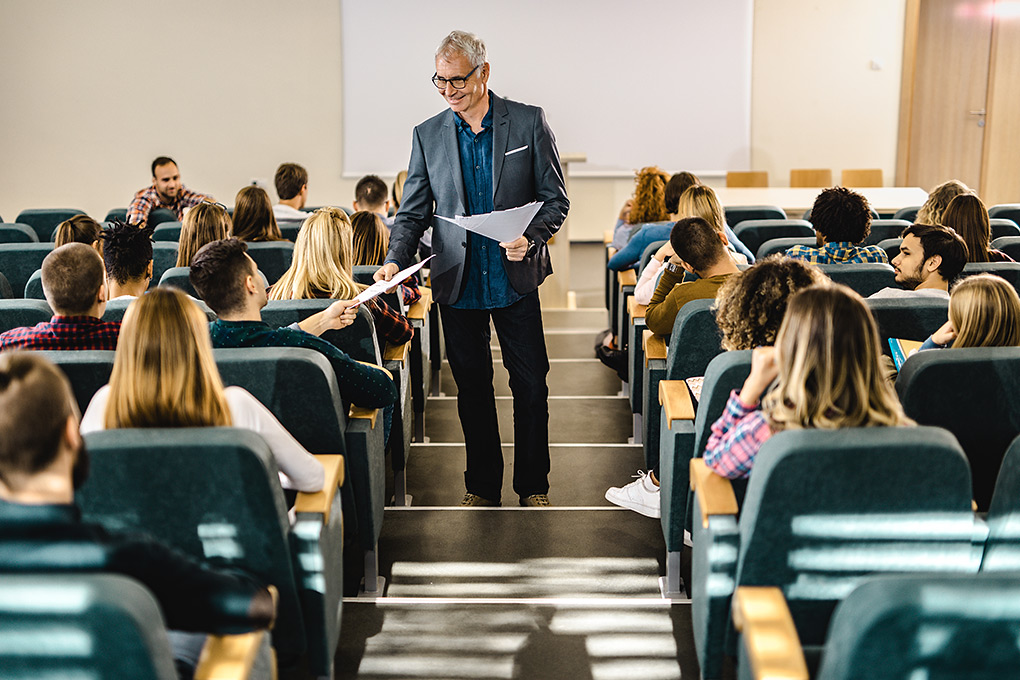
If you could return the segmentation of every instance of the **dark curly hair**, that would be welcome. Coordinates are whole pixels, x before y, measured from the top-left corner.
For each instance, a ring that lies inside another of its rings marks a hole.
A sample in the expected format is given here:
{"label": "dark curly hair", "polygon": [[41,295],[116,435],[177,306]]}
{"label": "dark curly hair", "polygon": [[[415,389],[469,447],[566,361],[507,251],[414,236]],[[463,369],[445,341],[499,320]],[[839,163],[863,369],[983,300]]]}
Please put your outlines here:
{"label": "dark curly hair", "polygon": [[872,218],[869,203],[863,195],[843,187],[833,187],[822,191],[816,198],[811,213],[811,221],[816,231],[824,237],[827,242],[848,242],[859,245],[869,234]]}
{"label": "dark curly hair", "polygon": [[153,259],[153,250],[152,239],[153,227],[149,226],[142,228],[136,225],[130,225],[118,220],[114,220],[98,234],[103,243],[102,254],[107,275],[121,285],[142,278],[146,273],[149,264]]}
{"label": "dark curly hair", "polygon": [[827,282],[828,278],[816,268],[802,261],[777,254],[760,260],[746,270],[727,278],[718,291],[716,298],[716,320],[723,337],[722,346],[724,350],[741,350],[774,344],[785,313],[788,300],[795,292],[812,285]]}
{"label": "dark curly hair", "polygon": [[629,219],[629,224],[640,224],[666,221],[670,218],[665,206],[665,187],[670,178],[666,172],[659,167],[651,166],[643,168],[638,172],[635,180],[636,186],[634,197]]}

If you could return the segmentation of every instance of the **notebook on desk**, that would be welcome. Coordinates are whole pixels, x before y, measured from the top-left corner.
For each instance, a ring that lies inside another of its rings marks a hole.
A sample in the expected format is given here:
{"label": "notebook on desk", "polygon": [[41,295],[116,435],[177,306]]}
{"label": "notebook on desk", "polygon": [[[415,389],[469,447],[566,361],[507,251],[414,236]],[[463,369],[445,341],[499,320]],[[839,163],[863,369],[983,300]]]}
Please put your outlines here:
{"label": "notebook on desk", "polygon": [[923,343],[918,341],[890,338],[888,341],[891,351],[892,359],[898,372],[902,365],[909,356],[918,350]]}

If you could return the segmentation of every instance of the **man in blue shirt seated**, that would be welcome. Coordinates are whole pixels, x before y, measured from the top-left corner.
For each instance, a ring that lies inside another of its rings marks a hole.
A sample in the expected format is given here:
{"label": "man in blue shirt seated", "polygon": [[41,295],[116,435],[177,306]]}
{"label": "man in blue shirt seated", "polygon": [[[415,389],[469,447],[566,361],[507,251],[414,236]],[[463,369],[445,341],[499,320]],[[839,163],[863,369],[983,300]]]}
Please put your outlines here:
{"label": "man in blue shirt seated", "polygon": [[858,246],[870,234],[871,212],[867,199],[862,195],[844,187],[833,187],[822,191],[816,199],[811,211],[811,220],[817,235],[818,247],[794,246],[786,251],[787,256],[817,264],[888,263],[888,258],[884,250],[876,245]]}

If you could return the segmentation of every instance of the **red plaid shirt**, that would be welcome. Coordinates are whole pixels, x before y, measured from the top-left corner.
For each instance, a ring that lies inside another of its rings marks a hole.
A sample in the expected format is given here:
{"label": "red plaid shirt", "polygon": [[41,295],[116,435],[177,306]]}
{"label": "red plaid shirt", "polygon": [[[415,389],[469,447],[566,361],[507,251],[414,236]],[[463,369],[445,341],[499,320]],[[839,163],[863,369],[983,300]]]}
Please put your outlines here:
{"label": "red plaid shirt", "polygon": [[33,327],[16,328],[0,334],[0,350],[19,348],[35,350],[115,350],[121,322],[107,322],[91,316],[54,316],[50,322],[40,323]]}
{"label": "red plaid shirt", "polygon": [[187,189],[182,185],[174,201],[168,204],[163,202],[156,189],[152,186],[137,192],[127,211],[127,223],[144,226],[151,211],[157,208],[165,208],[174,211],[178,221],[182,221],[184,208],[194,206],[212,198]]}

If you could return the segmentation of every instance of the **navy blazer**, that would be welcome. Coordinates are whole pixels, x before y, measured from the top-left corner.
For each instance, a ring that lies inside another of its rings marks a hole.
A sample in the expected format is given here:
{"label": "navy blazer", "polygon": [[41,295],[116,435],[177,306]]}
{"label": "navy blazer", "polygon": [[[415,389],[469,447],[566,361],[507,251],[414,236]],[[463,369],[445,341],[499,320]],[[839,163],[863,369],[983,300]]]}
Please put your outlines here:
{"label": "navy blazer", "polygon": [[[420,238],[428,227],[433,227],[432,248],[435,258],[430,262],[433,297],[438,303],[449,304],[459,299],[465,276],[467,234],[463,228],[434,216],[452,217],[466,214],[466,199],[460,160],[454,111],[448,109],[415,127],[403,199],[393,225],[387,259],[397,261],[402,269],[413,261]],[[501,98],[489,91],[493,115],[493,203],[495,210],[505,210],[536,201],[544,203],[524,234],[539,245],[538,251],[519,262],[510,262],[501,248],[502,260],[512,286],[518,293],[526,294],[535,290],[552,271],[547,242],[563,223],[569,207],[555,139],[541,108]]]}

